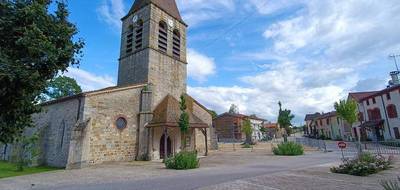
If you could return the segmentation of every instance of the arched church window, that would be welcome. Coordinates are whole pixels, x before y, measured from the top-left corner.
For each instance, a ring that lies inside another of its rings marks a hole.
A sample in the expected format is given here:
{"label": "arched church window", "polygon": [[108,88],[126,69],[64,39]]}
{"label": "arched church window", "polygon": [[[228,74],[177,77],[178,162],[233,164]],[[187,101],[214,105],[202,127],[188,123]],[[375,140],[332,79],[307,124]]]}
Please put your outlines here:
{"label": "arched church window", "polygon": [[130,25],[128,28],[128,30],[126,40],[126,53],[131,53],[133,50],[133,37],[134,33],[133,35],[134,30],[133,29],[133,25]]}
{"label": "arched church window", "polygon": [[174,57],[175,57],[179,58],[180,56],[180,50],[181,40],[180,36],[181,37],[179,32],[176,28],[173,33],[173,53]]}
{"label": "arched church window", "polygon": [[158,46],[159,50],[165,53],[167,52],[167,45],[168,33],[167,24],[165,22],[161,21],[159,24],[159,33]]}
{"label": "arched church window", "polygon": [[141,20],[140,19],[137,23],[136,32],[135,30],[136,34],[135,39],[136,39],[135,42],[135,49],[137,50],[142,48],[143,42],[143,21]]}

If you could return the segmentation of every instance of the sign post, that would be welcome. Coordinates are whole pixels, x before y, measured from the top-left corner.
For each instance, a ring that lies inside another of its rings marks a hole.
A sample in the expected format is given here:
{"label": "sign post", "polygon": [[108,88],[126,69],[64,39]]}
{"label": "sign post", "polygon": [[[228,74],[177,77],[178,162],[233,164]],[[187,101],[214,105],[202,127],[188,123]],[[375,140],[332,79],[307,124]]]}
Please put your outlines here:
{"label": "sign post", "polygon": [[337,143],[338,147],[341,149],[342,157],[343,161],[345,158],[344,159],[344,154],[343,150],[346,149],[347,145],[344,141],[341,141]]}

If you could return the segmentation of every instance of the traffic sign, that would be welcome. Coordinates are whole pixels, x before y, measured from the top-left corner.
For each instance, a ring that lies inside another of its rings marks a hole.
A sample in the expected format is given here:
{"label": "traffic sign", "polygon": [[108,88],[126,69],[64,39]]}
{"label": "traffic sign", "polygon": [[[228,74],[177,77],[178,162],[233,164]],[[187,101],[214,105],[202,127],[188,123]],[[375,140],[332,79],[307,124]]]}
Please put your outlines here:
{"label": "traffic sign", "polygon": [[345,142],[341,141],[337,143],[339,148],[341,149],[345,149],[347,146],[347,144]]}

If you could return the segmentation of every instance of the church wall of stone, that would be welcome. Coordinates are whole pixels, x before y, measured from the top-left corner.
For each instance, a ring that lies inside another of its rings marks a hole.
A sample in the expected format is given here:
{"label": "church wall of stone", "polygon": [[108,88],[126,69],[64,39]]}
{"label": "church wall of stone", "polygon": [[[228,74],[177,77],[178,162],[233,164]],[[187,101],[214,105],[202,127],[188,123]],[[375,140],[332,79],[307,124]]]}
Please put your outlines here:
{"label": "church wall of stone", "polygon": [[[214,146],[215,140],[215,135],[214,131],[212,127],[212,117],[210,113],[201,106],[194,102],[193,105],[193,114],[195,115],[205,123],[209,125],[209,127],[207,130],[207,139],[208,149],[210,150],[215,149],[215,144]],[[199,153],[204,153],[205,151],[205,139],[204,135],[200,130],[196,130],[196,148]]]}
{"label": "church wall of stone", "polygon": [[[89,147],[88,155],[89,165],[97,164],[105,162],[120,161],[131,161],[135,159],[136,153],[137,139],[138,119],[141,88],[132,89],[95,95],[86,97],[85,112],[85,118],[90,118],[89,129],[90,136],[88,145]],[[127,121],[127,128],[121,130],[116,128],[115,124],[117,117],[124,117]]]}
{"label": "church wall of stone", "polygon": [[165,56],[154,50],[150,50],[150,61],[149,82],[153,85],[152,88],[154,93],[153,100],[153,106],[154,108],[169,94],[173,96],[178,100],[182,94],[186,92],[186,76],[187,78],[186,69],[186,65],[170,57]]}
{"label": "church wall of stone", "polygon": [[[147,6],[139,11],[135,14],[130,16],[123,20],[122,28],[121,43],[120,54],[120,58],[118,78],[118,85],[123,86],[123,85],[147,83],[148,79],[147,75],[148,71],[148,64],[149,50],[148,50],[150,38],[149,34],[150,26],[150,6]],[[142,48],[138,49],[134,49],[131,53],[126,53],[127,47],[127,34],[131,26],[135,31],[136,26],[132,20],[134,16],[138,16],[138,20],[142,20],[144,24],[143,26],[142,43],[143,41]]]}
{"label": "church wall of stone", "polygon": [[64,167],[66,166],[69,154],[69,148],[71,136],[71,130],[77,121],[78,111],[80,108],[78,99],[73,99],[65,101],[57,103],[48,105],[43,107],[43,111],[41,113],[33,115],[33,120],[36,127],[32,131],[28,130],[27,133],[33,133],[38,132],[40,138],[39,142],[41,147],[42,156],[41,157],[41,161],[45,164],[51,166],[60,167]]}

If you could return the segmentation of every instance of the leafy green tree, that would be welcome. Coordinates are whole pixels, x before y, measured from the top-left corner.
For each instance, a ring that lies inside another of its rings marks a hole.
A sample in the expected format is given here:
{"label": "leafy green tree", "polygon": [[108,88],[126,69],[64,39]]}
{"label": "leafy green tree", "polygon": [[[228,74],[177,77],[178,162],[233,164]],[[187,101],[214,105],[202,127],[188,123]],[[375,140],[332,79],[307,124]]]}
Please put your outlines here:
{"label": "leafy green tree", "polygon": [[63,76],[59,76],[49,82],[48,86],[43,94],[40,96],[42,101],[45,101],[58,99],[64,97],[73,95],[81,93],[82,91],[81,87],[78,84],[75,79],[69,77]]}
{"label": "leafy green tree", "polygon": [[334,107],[339,117],[345,121],[351,126],[358,120],[357,106],[357,102],[356,102],[353,100],[345,101],[347,100],[340,100],[339,102],[335,102]]}
{"label": "leafy green tree", "polygon": [[49,8],[53,1],[51,0],[2,0],[0,3],[0,116],[0,142],[5,143],[12,143],[23,131],[25,127],[32,127],[31,115],[40,111],[40,108],[37,103],[37,98],[45,89],[48,81],[52,79],[60,72],[64,72],[72,65],[79,65],[80,57],[84,44],[82,40],[74,40],[77,33],[77,29],[74,24],[68,21],[69,13],[66,6],[63,2],[56,2],[57,7],[55,11],[50,12]]}
{"label": "leafy green tree", "polygon": [[[278,122],[281,128],[284,128],[286,132],[287,133],[285,134],[290,136],[292,130],[291,130],[290,126],[292,125],[291,121],[293,120],[295,116],[292,113],[291,115],[291,110],[285,109],[283,111],[282,107],[282,103],[280,102],[277,104],[279,105],[279,109]],[[286,142],[286,137],[285,140]]]}
{"label": "leafy green tree", "polygon": [[229,111],[227,111],[231,114],[238,114],[239,112],[238,106],[234,104],[233,103],[230,107]]}
{"label": "leafy green tree", "polygon": [[186,147],[186,136],[190,126],[189,125],[189,115],[186,110],[187,110],[186,101],[186,100],[184,96],[185,95],[181,95],[179,105],[180,103],[180,109],[181,113],[178,124],[182,135],[182,149],[183,151]]}
{"label": "leafy green tree", "polygon": [[246,136],[245,144],[252,144],[252,137],[253,129],[252,127],[249,119],[245,119],[242,127],[242,132],[244,132]]}
{"label": "leafy green tree", "polygon": [[210,114],[211,114],[213,119],[214,119],[218,116],[217,112],[216,112],[213,110],[208,110]]}

